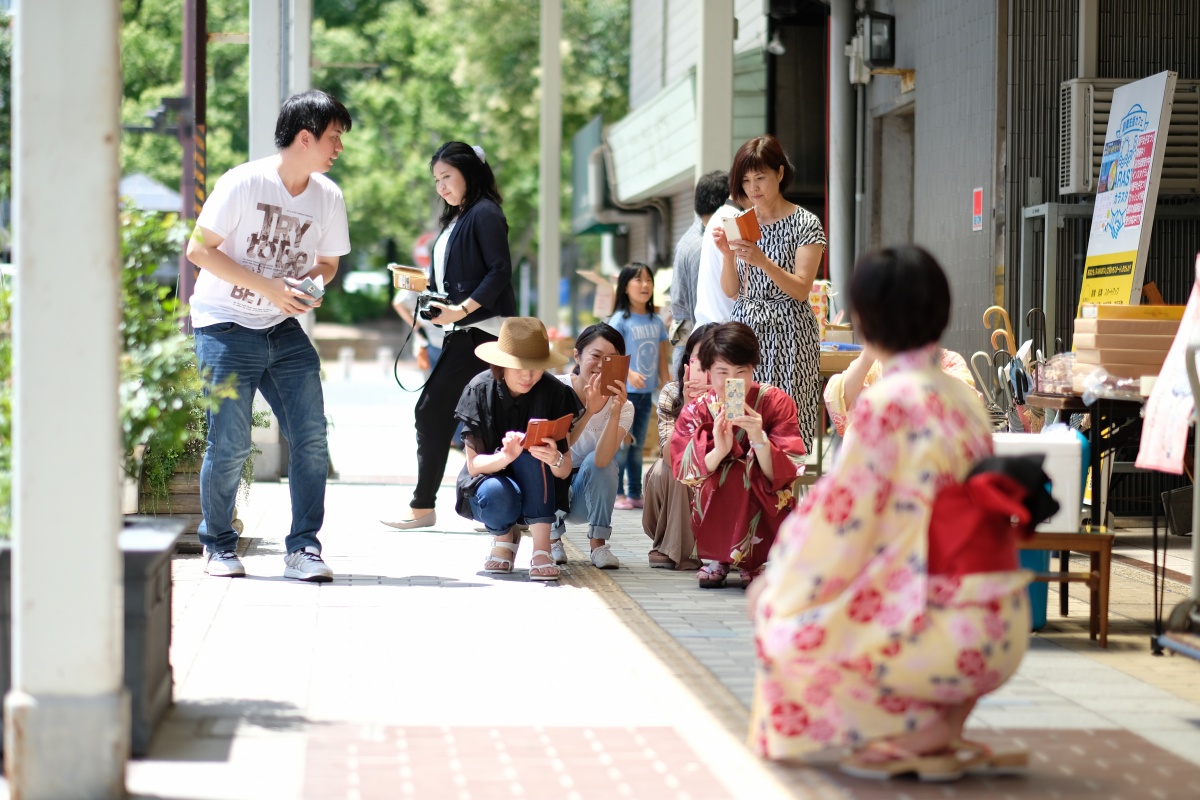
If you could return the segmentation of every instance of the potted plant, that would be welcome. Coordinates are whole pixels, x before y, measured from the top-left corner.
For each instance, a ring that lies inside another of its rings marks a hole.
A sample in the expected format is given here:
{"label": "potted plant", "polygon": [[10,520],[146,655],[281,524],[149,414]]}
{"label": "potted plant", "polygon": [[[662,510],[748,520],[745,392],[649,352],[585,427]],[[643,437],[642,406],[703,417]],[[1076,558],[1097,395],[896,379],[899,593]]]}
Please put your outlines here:
{"label": "potted plant", "polygon": [[[195,534],[201,518],[198,493],[198,467],[205,447],[207,414],[235,392],[229,384],[206,387],[205,377],[197,368],[192,338],[183,331],[184,312],[178,301],[170,296],[170,288],[156,282],[153,275],[160,264],[177,257],[185,239],[185,229],[174,214],[147,213],[127,208],[122,211],[122,301],[121,415],[124,438],[124,469],[128,478],[139,483],[137,512],[150,515],[168,515],[180,518],[185,524],[179,550],[199,552],[199,541]],[[243,492],[248,490],[248,479],[252,478],[252,454],[243,470]]]}

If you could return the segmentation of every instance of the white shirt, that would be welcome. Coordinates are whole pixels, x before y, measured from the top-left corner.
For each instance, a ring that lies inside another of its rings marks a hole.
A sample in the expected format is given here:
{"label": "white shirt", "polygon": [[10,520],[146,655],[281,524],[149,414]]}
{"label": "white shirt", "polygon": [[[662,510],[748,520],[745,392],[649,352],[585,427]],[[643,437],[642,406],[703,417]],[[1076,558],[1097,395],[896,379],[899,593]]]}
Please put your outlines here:
{"label": "white shirt", "polygon": [[[601,436],[608,422],[614,404],[610,400],[600,412],[589,419],[579,437],[571,447],[570,452],[573,464],[577,469],[582,463],[583,459],[597,449]],[[632,404],[626,401],[621,408],[619,426],[623,430],[619,437],[622,441],[631,429],[634,416],[634,410]],[[572,382],[573,374],[557,375],[559,380],[569,386],[573,386]]]}
{"label": "white shirt", "polygon": [[[312,271],[318,257],[342,256],[351,251],[347,217],[341,190],[321,173],[312,173],[303,193],[293,197],[284,185],[272,156],[240,165],[221,176],[202,209],[196,224],[224,238],[218,249],[246,269],[268,278],[284,277],[299,278]],[[201,269],[190,303],[194,328],[231,321],[251,329],[266,329],[279,323],[288,317],[265,298]]]}
{"label": "white shirt", "polygon": [[713,231],[720,226],[720,222],[723,218],[735,216],[739,211],[728,202],[714,213],[702,236],[700,260],[697,277],[695,313],[695,327],[709,323],[722,323],[730,320],[736,300],[725,295],[721,287],[722,256],[713,239]]}

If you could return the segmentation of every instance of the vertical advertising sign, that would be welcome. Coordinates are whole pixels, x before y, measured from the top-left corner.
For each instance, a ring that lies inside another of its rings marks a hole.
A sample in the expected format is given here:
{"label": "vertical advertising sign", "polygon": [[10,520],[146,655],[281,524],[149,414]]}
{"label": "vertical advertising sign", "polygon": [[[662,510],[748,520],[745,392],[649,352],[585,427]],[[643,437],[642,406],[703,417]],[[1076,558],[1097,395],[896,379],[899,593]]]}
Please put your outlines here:
{"label": "vertical advertising sign", "polygon": [[1079,303],[1139,304],[1158,190],[1177,73],[1166,71],[1114,90],[1105,139]]}
{"label": "vertical advertising sign", "polygon": [[973,189],[972,206],[972,232],[983,231],[983,189],[980,187]]}

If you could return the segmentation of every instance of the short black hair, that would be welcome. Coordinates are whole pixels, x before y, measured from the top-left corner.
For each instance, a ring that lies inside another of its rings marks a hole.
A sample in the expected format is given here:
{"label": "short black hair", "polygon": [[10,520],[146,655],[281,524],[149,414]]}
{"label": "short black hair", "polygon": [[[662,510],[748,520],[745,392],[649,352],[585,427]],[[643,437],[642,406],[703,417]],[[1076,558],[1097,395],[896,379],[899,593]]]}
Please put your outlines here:
{"label": "short black hair", "polygon": [[[574,349],[581,354],[584,349],[595,339],[602,338],[612,344],[618,355],[625,355],[625,341],[623,335],[615,328],[603,321],[589,326],[580,333],[575,342]],[[579,374],[580,367],[578,363],[574,367],[573,374]]]}
{"label": "short black hair", "polygon": [[913,350],[939,341],[949,321],[951,298],[948,280],[935,258],[925,250],[915,245],[902,245],[863,254],[855,265],[849,288],[851,307],[857,319],[858,331],[863,340],[893,353]]}
{"label": "short black hair", "polygon": [[439,217],[439,222],[442,228],[447,227],[451,221],[474,205],[479,199],[486,198],[491,200],[498,206],[503,203],[492,168],[480,156],[472,146],[462,142],[450,141],[440,146],[431,159],[429,165],[431,172],[438,162],[445,162],[459,171],[463,176],[466,186],[466,193],[459,207],[450,206],[443,201],[443,209]]}
{"label": "short black hair", "polygon": [[744,323],[733,321],[720,324],[707,333],[699,345],[699,358],[703,369],[708,372],[718,358],[736,367],[747,366],[758,367],[761,357],[759,342],[752,328]]}
{"label": "short black hair", "polygon": [[781,144],[773,135],[767,134],[747,141],[740,147],[735,155],[729,178],[730,197],[739,204],[748,204],[749,200],[742,186],[744,177],[751,172],[774,173],[782,168],[782,173],[779,184],[779,190],[781,194],[790,186],[794,176],[794,168]]}
{"label": "short black hair", "polygon": [[715,170],[702,176],[696,186],[694,198],[694,211],[699,216],[710,216],[721,207],[729,196],[729,177],[726,171]]}
{"label": "short black hair", "polygon": [[301,131],[305,129],[319,139],[333,122],[339,122],[345,131],[351,131],[352,121],[349,113],[343,104],[327,93],[314,89],[293,95],[285,101],[278,115],[274,138],[275,147],[281,150],[290,146]]}

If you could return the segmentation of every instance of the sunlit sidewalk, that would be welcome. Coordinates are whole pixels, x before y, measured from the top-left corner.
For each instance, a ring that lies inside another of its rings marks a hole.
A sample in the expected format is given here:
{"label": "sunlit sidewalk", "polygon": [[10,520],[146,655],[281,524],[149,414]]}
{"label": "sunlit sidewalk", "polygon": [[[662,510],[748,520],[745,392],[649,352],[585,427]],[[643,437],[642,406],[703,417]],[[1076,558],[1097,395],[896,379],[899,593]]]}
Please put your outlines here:
{"label": "sunlit sidewalk", "polygon": [[[320,587],[282,580],[282,540],[289,521],[287,484],[256,484],[244,513],[247,579],[205,578],[198,557],[176,558],[174,654],[176,702],[147,759],[130,763],[130,793],[145,798],[687,798],[1188,797],[1200,796],[1200,665],[1182,659],[1150,657],[1138,622],[1115,620],[1108,653],[1100,651],[1079,632],[1087,606],[1074,597],[1071,620],[1058,622],[1051,593],[1051,630],[1037,636],[1017,678],[983,703],[972,721],[973,734],[991,742],[1018,742],[1034,754],[1027,777],[969,778],[948,787],[862,781],[841,777],[827,760],[808,767],[765,766],[743,747],[754,652],[740,590],[698,590],[691,574],[649,569],[637,512],[618,512],[613,542],[623,568],[604,572],[588,566],[577,550],[559,586],[525,581],[530,548],[524,542],[512,577],[481,574],[487,539],[453,513],[449,487],[439,496],[439,530],[401,533],[377,522],[407,504],[413,467],[410,395],[403,395],[373,364],[359,364],[349,376],[331,375],[326,385],[333,459],[341,480],[330,485],[323,544],[336,581]],[[1120,570],[1113,591],[1148,597],[1136,570]],[[447,483],[460,464],[452,456]],[[585,547],[578,531],[568,538]]]}

